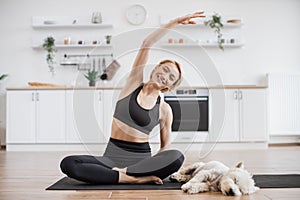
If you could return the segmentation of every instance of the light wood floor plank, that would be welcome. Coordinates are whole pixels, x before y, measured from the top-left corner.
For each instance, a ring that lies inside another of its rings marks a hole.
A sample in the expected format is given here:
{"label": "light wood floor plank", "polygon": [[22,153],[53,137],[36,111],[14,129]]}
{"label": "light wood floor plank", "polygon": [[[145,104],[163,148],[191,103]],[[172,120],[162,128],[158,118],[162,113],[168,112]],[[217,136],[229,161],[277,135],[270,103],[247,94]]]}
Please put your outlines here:
{"label": "light wood floor plank", "polygon": [[[111,200],[115,199],[160,200],[218,200],[231,200],[235,199],[250,200],[266,200],[270,199],[281,200],[298,200],[300,195],[300,188],[286,189],[262,189],[253,195],[238,197],[228,197],[224,196],[220,193],[215,193],[211,192],[193,195],[189,195],[179,190],[164,190],[160,191],[156,190],[126,190],[118,191],[114,190],[110,191],[47,191],[44,189],[64,176],[59,170],[59,163],[64,156],[79,153],[65,152],[10,152],[0,151],[0,200],[20,199],[27,200],[41,199],[48,200],[52,199],[59,200],[110,199]],[[295,173],[300,174],[300,146],[293,147],[272,147],[266,150],[212,151],[206,158],[200,158],[199,152],[185,152],[186,158],[185,165],[199,161],[219,160],[230,166],[234,166],[238,161],[244,161],[246,169],[254,174]],[[86,154],[83,151],[79,154]]]}

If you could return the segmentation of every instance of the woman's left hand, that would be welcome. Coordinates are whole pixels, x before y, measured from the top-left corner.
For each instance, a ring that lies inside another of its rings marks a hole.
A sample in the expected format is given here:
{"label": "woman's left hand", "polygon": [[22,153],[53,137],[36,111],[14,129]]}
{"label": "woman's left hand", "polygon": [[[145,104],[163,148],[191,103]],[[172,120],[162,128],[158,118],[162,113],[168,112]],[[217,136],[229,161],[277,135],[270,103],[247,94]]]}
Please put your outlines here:
{"label": "woman's left hand", "polygon": [[176,19],[175,19],[178,24],[196,24],[196,22],[191,19],[198,18],[205,18],[204,11],[200,11],[202,12],[197,12],[183,16]]}

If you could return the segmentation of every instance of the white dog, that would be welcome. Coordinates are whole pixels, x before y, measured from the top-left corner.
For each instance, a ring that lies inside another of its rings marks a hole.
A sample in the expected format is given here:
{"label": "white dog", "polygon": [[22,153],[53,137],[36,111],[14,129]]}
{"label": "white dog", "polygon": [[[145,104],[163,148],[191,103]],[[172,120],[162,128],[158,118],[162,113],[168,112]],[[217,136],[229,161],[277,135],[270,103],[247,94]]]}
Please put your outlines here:
{"label": "white dog", "polygon": [[231,196],[247,195],[256,192],[259,188],[255,186],[254,179],[253,181],[252,177],[249,172],[245,170],[242,162],[238,163],[234,168],[230,169],[222,163],[217,161],[211,161],[207,163],[198,162],[185,168],[181,168],[178,172],[173,173],[170,177],[171,180],[175,180],[179,182],[186,182],[182,185],[181,189],[186,192],[193,194],[201,192],[212,191],[221,191],[224,195]]}

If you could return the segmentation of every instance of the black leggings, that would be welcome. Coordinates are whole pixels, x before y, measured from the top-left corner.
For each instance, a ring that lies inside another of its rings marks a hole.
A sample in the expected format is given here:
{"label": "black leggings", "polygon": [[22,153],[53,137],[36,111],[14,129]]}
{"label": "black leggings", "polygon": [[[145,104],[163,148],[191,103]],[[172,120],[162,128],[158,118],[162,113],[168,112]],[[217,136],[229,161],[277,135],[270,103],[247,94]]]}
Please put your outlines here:
{"label": "black leggings", "polygon": [[175,172],[180,168],[184,160],[183,154],[177,150],[171,150],[163,151],[151,157],[151,151],[149,143],[139,143],[129,142],[113,139],[111,138],[107,146],[103,156],[96,156],[82,155],[68,156],[62,160],[60,166],[63,173],[72,178],[89,183],[96,184],[114,184],[118,183],[119,177],[119,172],[111,169],[114,167],[122,168],[127,167],[126,175],[140,177],[153,175],[163,179]]}

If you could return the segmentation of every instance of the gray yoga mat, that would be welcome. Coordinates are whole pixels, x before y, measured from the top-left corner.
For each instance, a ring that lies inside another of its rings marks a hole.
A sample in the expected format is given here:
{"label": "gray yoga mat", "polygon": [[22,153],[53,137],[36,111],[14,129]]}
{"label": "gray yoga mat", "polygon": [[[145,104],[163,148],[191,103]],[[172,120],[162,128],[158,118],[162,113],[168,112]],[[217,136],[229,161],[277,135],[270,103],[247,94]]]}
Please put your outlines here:
{"label": "gray yoga mat", "polygon": [[[175,182],[171,182],[165,179],[163,185],[158,185],[149,183],[147,184],[126,184],[104,185],[94,185],[85,183],[68,177],[64,177],[52,185],[45,189],[48,190],[180,190],[182,183]],[[300,188],[300,174],[286,174],[284,175],[254,175],[253,177],[257,186],[261,188]]]}
{"label": "gray yoga mat", "polygon": [[138,184],[123,184],[103,185],[94,185],[85,183],[68,177],[64,177],[52,185],[45,189],[48,190],[176,190],[180,189],[182,183],[175,182],[171,182],[166,180],[163,180],[164,184],[160,185],[154,184],[156,183]]}
{"label": "gray yoga mat", "polygon": [[300,174],[281,174],[279,175],[253,175],[256,185],[257,186],[261,188],[300,188]]}

